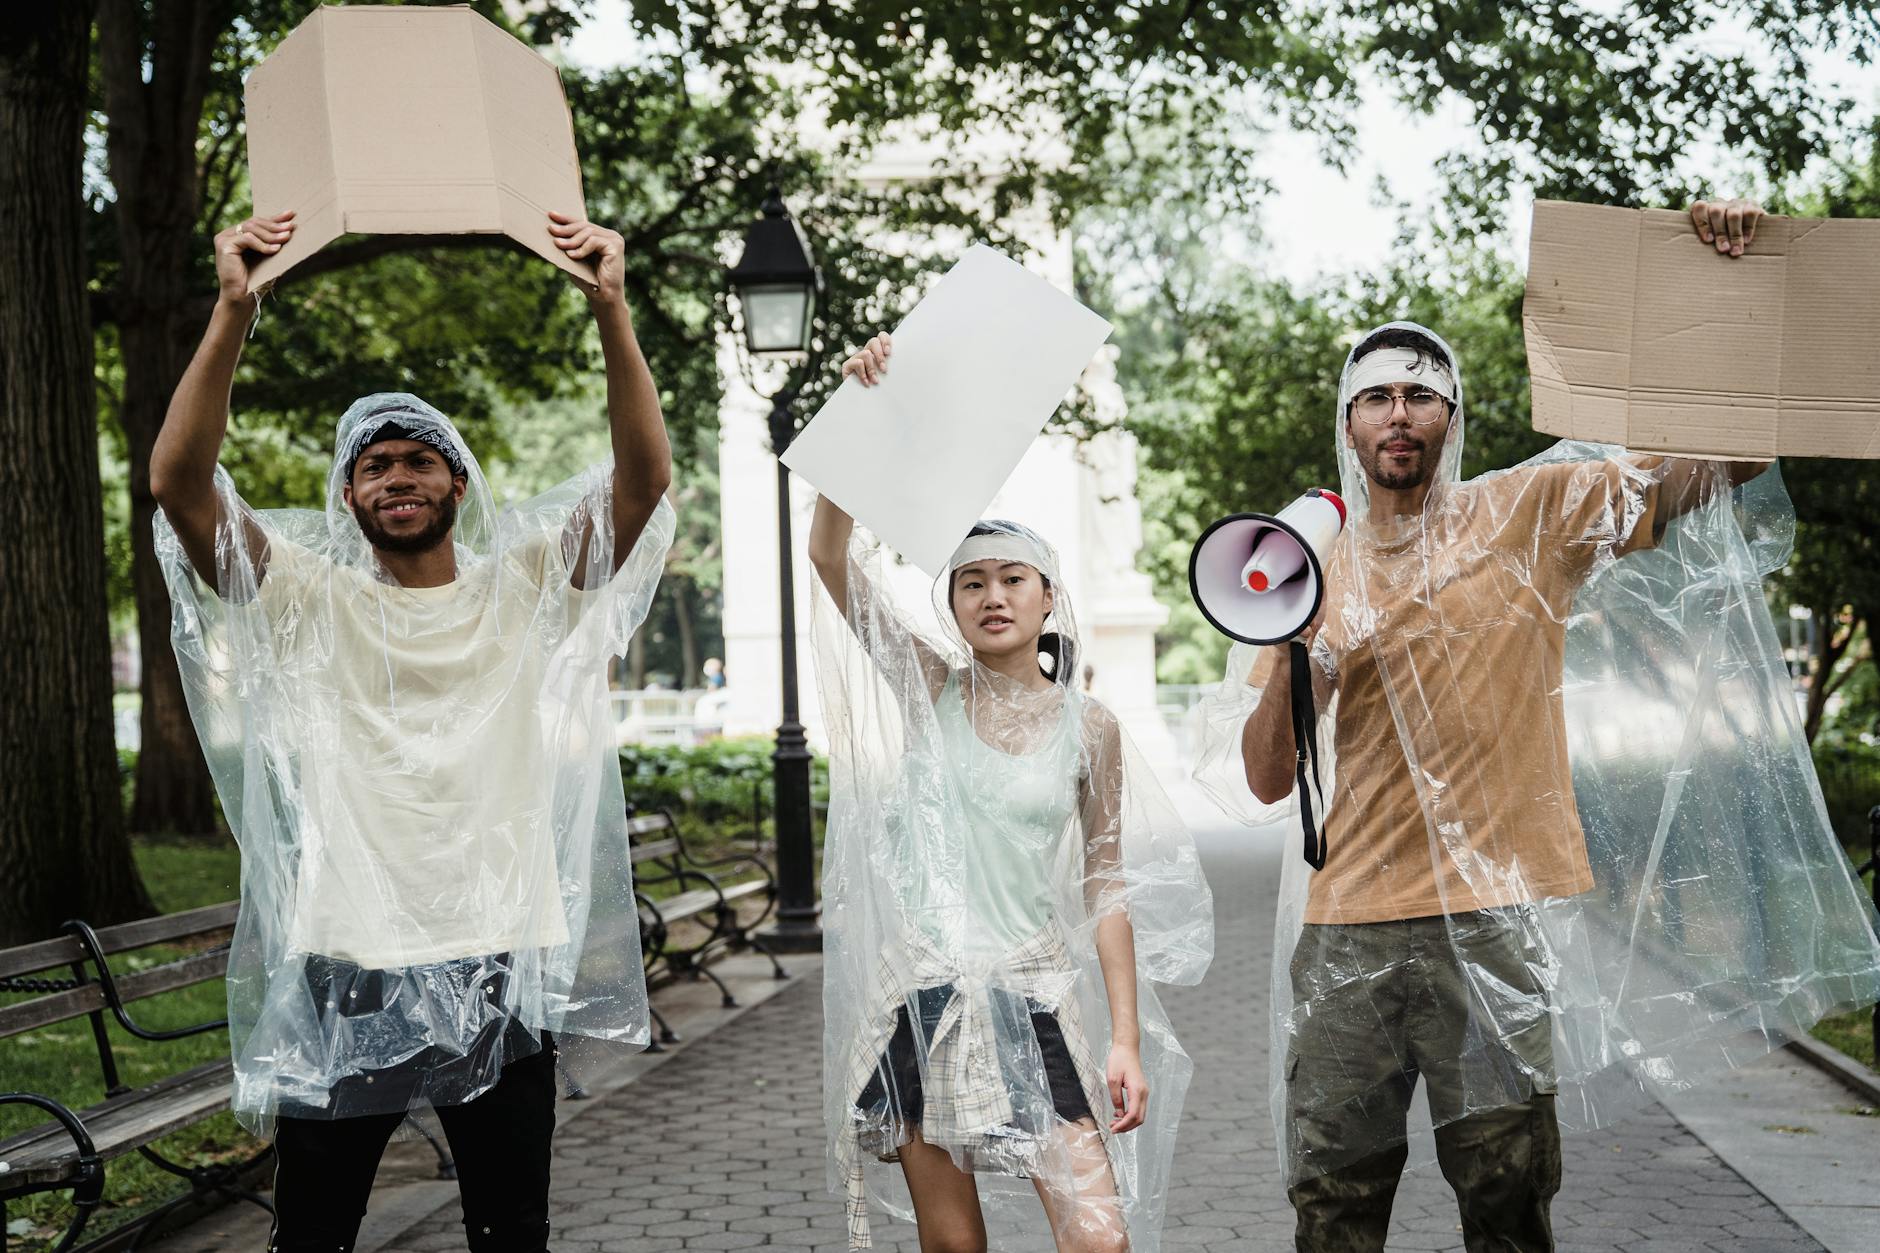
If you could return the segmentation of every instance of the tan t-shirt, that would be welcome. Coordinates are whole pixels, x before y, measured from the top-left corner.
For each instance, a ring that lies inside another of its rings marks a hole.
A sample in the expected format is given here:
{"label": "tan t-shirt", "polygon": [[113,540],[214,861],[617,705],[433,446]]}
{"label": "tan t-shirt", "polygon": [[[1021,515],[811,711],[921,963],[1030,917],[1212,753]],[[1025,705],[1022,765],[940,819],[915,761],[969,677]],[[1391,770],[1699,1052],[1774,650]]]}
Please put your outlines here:
{"label": "tan t-shirt", "polygon": [[555,543],[542,537],[469,567],[453,584],[428,588],[395,587],[274,536],[259,598],[272,623],[280,668],[273,690],[290,706],[281,722],[296,743],[277,746],[293,760],[300,843],[289,942],[294,949],[389,968],[563,943],[569,933],[560,896],[550,806],[541,688],[552,650],[574,615],[561,598],[578,603]]}
{"label": "tan t-shirt", "polygon": [[1328,569],[1327,614],[1314,654],[1333,671],[1320,700],[1335,694],[1335,778],[1325,820],[1327,863],[1311,880],[1305,920],[1314,923],[1374,922],[1470,910],[1584,892],[1593,882],[1573,793],[1562,694],[1565,633],[1574,595],[1600,559],[1652,546],[1659,521],[1656,483],[1622,462],[1600,461],[1541,465],[1459,485],[1428,527],[1412,523],[1392,541],[1363,526],[1347,529]]}

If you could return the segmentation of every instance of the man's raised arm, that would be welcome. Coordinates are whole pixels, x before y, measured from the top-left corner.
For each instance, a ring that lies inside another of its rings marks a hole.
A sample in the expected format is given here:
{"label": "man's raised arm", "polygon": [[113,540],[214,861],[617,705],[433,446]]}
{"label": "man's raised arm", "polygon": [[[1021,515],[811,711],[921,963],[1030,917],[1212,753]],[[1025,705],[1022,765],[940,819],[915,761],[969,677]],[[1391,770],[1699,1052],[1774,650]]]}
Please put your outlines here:
{"label": "man's raised arm", "polygon": [[[215,552],[219,509],[213,475],[227,429],[232,381],[252,315],[248,252],[265,255],[278,251],[294,228],[291,213],[271,218],[251,218],[218,234],[215,240],[218,297],[205,335],[176,389],[151,454],[150,475],[152,493],[176,533],[197,572],[211,587],[220,590]],[[265,572],[266,543],[256,527],[248,526],[245,535],[258,582]]]}
{"label": "man's raised arm", "polygon": [[[612,567],[616,572],[631,552],[671,482],[671,450],[654,381],[634,333],[631,316],[624,297],[624,241],[617,232],[553,212],[549,230],[571,258],[593,258],[596,271],[595,287],[586,292],[600,335],[607,376],[607,401],[614,465],[612,491],[613,530]],[[575,586],[584,586],[587,535],[583,536],[574,570]]]}

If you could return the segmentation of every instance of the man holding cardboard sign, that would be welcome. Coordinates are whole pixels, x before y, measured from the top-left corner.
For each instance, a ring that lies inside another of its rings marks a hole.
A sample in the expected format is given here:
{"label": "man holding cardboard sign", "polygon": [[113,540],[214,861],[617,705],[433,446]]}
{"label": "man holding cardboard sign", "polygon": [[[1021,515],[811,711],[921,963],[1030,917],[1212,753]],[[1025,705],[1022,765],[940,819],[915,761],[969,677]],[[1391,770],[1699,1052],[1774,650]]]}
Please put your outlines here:
{"label": "man holding cardboard sign", "polygon": [[613,458],[533,500],[499,511],[475,458],[449,419],[415,396],[387,392],[360,398],[339,421],[324,510],[251,510],[217,462],[229,421],[229,390],[251,315],[254,258],[277,254],[294,235],[293,214],[249,219],[215,240],[220,295],[202,344],[178,388],[151,459],[158,547],[175,609],[174,638],[194,719],[242,856],[242,904],[228,969],[235,1113],[277,1147],[275,1250],[351,1249],[383,1148],[414,1106],[433,1106],[453,1147],[471,1250],[544,1250],[556,1092],[554,1036],[566,1032],[643,1045],[649,1036],[622,797],[604,671],[644,618],[673,532],[669,448],[657,396],[624,300],[622,237],[581,219],[553,213],[546,229],[581,269],[605,355]]}
{"label": "man holding cardboard sign", "polygon": [[[1787,500],[1766,463],[1632,455],[1608,446],[1562,444],[1522,466],[1461,481],[1464,393],[1458,355],[1426,327],[1394,322],[1361,338],[1341,375],[1335,434],[1350,521],[1327,561],[1322,615],[1309,633],[1320,743],[1333,745],[1322,870],[1287,860],[1276,936],[1273,1107],[1302,1249],[1382,1249],[1420,1077],[1439,1162],[1456,1193],[1469,1249],[1552,1248],[1549,1205],[1560,1184],[1559,1126],[1601,1126],[1652,1094],[1686,1086],[1757,1054],[1826,1013],[1880,994],[1880,955],[1841,851],[1827,828],[1761,594],[1760,576],[1782,560]],[[1242,817],[1266,817],[1292,793],[1296,761],[1288,664],[1241,646],[1209,708],[1204,783]],[[1732,202],[1696,205],[1678,241],[1686,263],[1732,268],[1753,251],[1760,208]]]}

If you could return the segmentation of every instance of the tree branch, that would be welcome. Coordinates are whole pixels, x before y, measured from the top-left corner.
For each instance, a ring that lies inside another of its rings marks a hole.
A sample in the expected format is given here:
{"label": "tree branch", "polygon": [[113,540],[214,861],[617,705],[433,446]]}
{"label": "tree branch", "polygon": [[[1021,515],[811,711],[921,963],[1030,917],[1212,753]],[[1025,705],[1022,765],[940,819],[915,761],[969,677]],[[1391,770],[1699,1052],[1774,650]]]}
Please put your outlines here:
{"label": "tree branch", "polygon": [[717,166],[722,163],[718,153],[708,152],[704,157],[705,163],[712,168],[704,176],[694,180],[683,189],[671,207],[658,217],[643,225],[624,241],[628,251],[643,250],[667,235],[668,229],[688,211],[698,204],[705,189],[718,181]]}
{"label": "tree branch", "polygon": [[202,220],[208,234],[214,235],[227,208],[238,181],[234,176],[235,166],[242,155],[242,145],[234,142],[240,129],[231,121],[215,142],[202,164],[199,176],[198,203],[205,201],[212,185],[219,184],[216,200]]}
{"label": "tree branch", "polygon": [[[1830,668],[1825,674],[1823,693],[1824,700],[1841,687],[1859,668],[1861,662],[1866,658],[1856,652],[1843,656],[1839,655],[1829,664]],[[1846,650],[1859,626],[1861,619],[1857,615],[1850,624],[1848,633],[1841,645],[1841,650]],[[1850,663],[1836,673],[1832,670],[1844,660]]]}

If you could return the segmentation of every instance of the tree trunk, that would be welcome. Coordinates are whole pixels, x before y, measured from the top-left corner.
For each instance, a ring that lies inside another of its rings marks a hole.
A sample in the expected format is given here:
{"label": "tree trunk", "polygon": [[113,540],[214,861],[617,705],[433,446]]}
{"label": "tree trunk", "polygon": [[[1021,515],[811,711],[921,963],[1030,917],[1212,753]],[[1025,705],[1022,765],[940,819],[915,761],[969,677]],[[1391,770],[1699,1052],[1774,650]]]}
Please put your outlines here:
{"label": "tree trunk", "polygon": [[156,507],[149,485],[150,454],[171,394],[187,364],[190,345],[173,333],[167,319],[153,325],[154,319],[120,323],[127,395],[119,411],[130,451],[132,586],[138,617],[141,660],[141,743],[129,823],[136,832],[211,833],[215,828],[212,784],[183,693],[177,660],[170,644],[171,604],[154,548],[153,525]]}
{"label": "tree trunk", "polygon": [[1845,634],[1837,637],[1836,613],[1816,611],[1817,624],[1805,711],[1804,730],[1807,741],[1812,744],[1819,731],[1828,698],[1833,690],[1832,680],[1835,669],[1854,637],[1858,623],[1851,621]]}
{"label": "tree trunk", "polygon": [[107,153],[117,204],[121,265],[115,294],[124,372],[124,399],[119,411],[130,457],[132,572],[142,659],[141,745],[130,822],[133,830],[207,833],[215,828],[212,787],[183,696],[178,668],[169,643],[171,608],[155,555],[151,528],[156,506],[149,488],[149,454],[199,333],[190,281],[200,208],[200,176],[196,148],[217,38],[234,15],[228,0],[166,0],[148,12],[135,0],[103,0],[99,17],[101,74],[108,117]]}
{"label": "tree trunk", "polygon": [[111,678],[90,314],[86,285],[81,177],[92,5],[83,3],[18,6],[0,29],[0,264],[0,440],[14,469],[0,499],[0,668],[6,697],[0,708],[0,945],[44,937],[70,917],[106,924],[152,912],[125,839],[111,718]]}
{"label": "tree trunk", "polygon": [[681,673],[676,686],[682,690],[696,686],[701,680],[702,670],[691,607],[690,598],[694,585],[688,576],[679,576],[668,580],[672,591],[674,607],[682,654]]}

